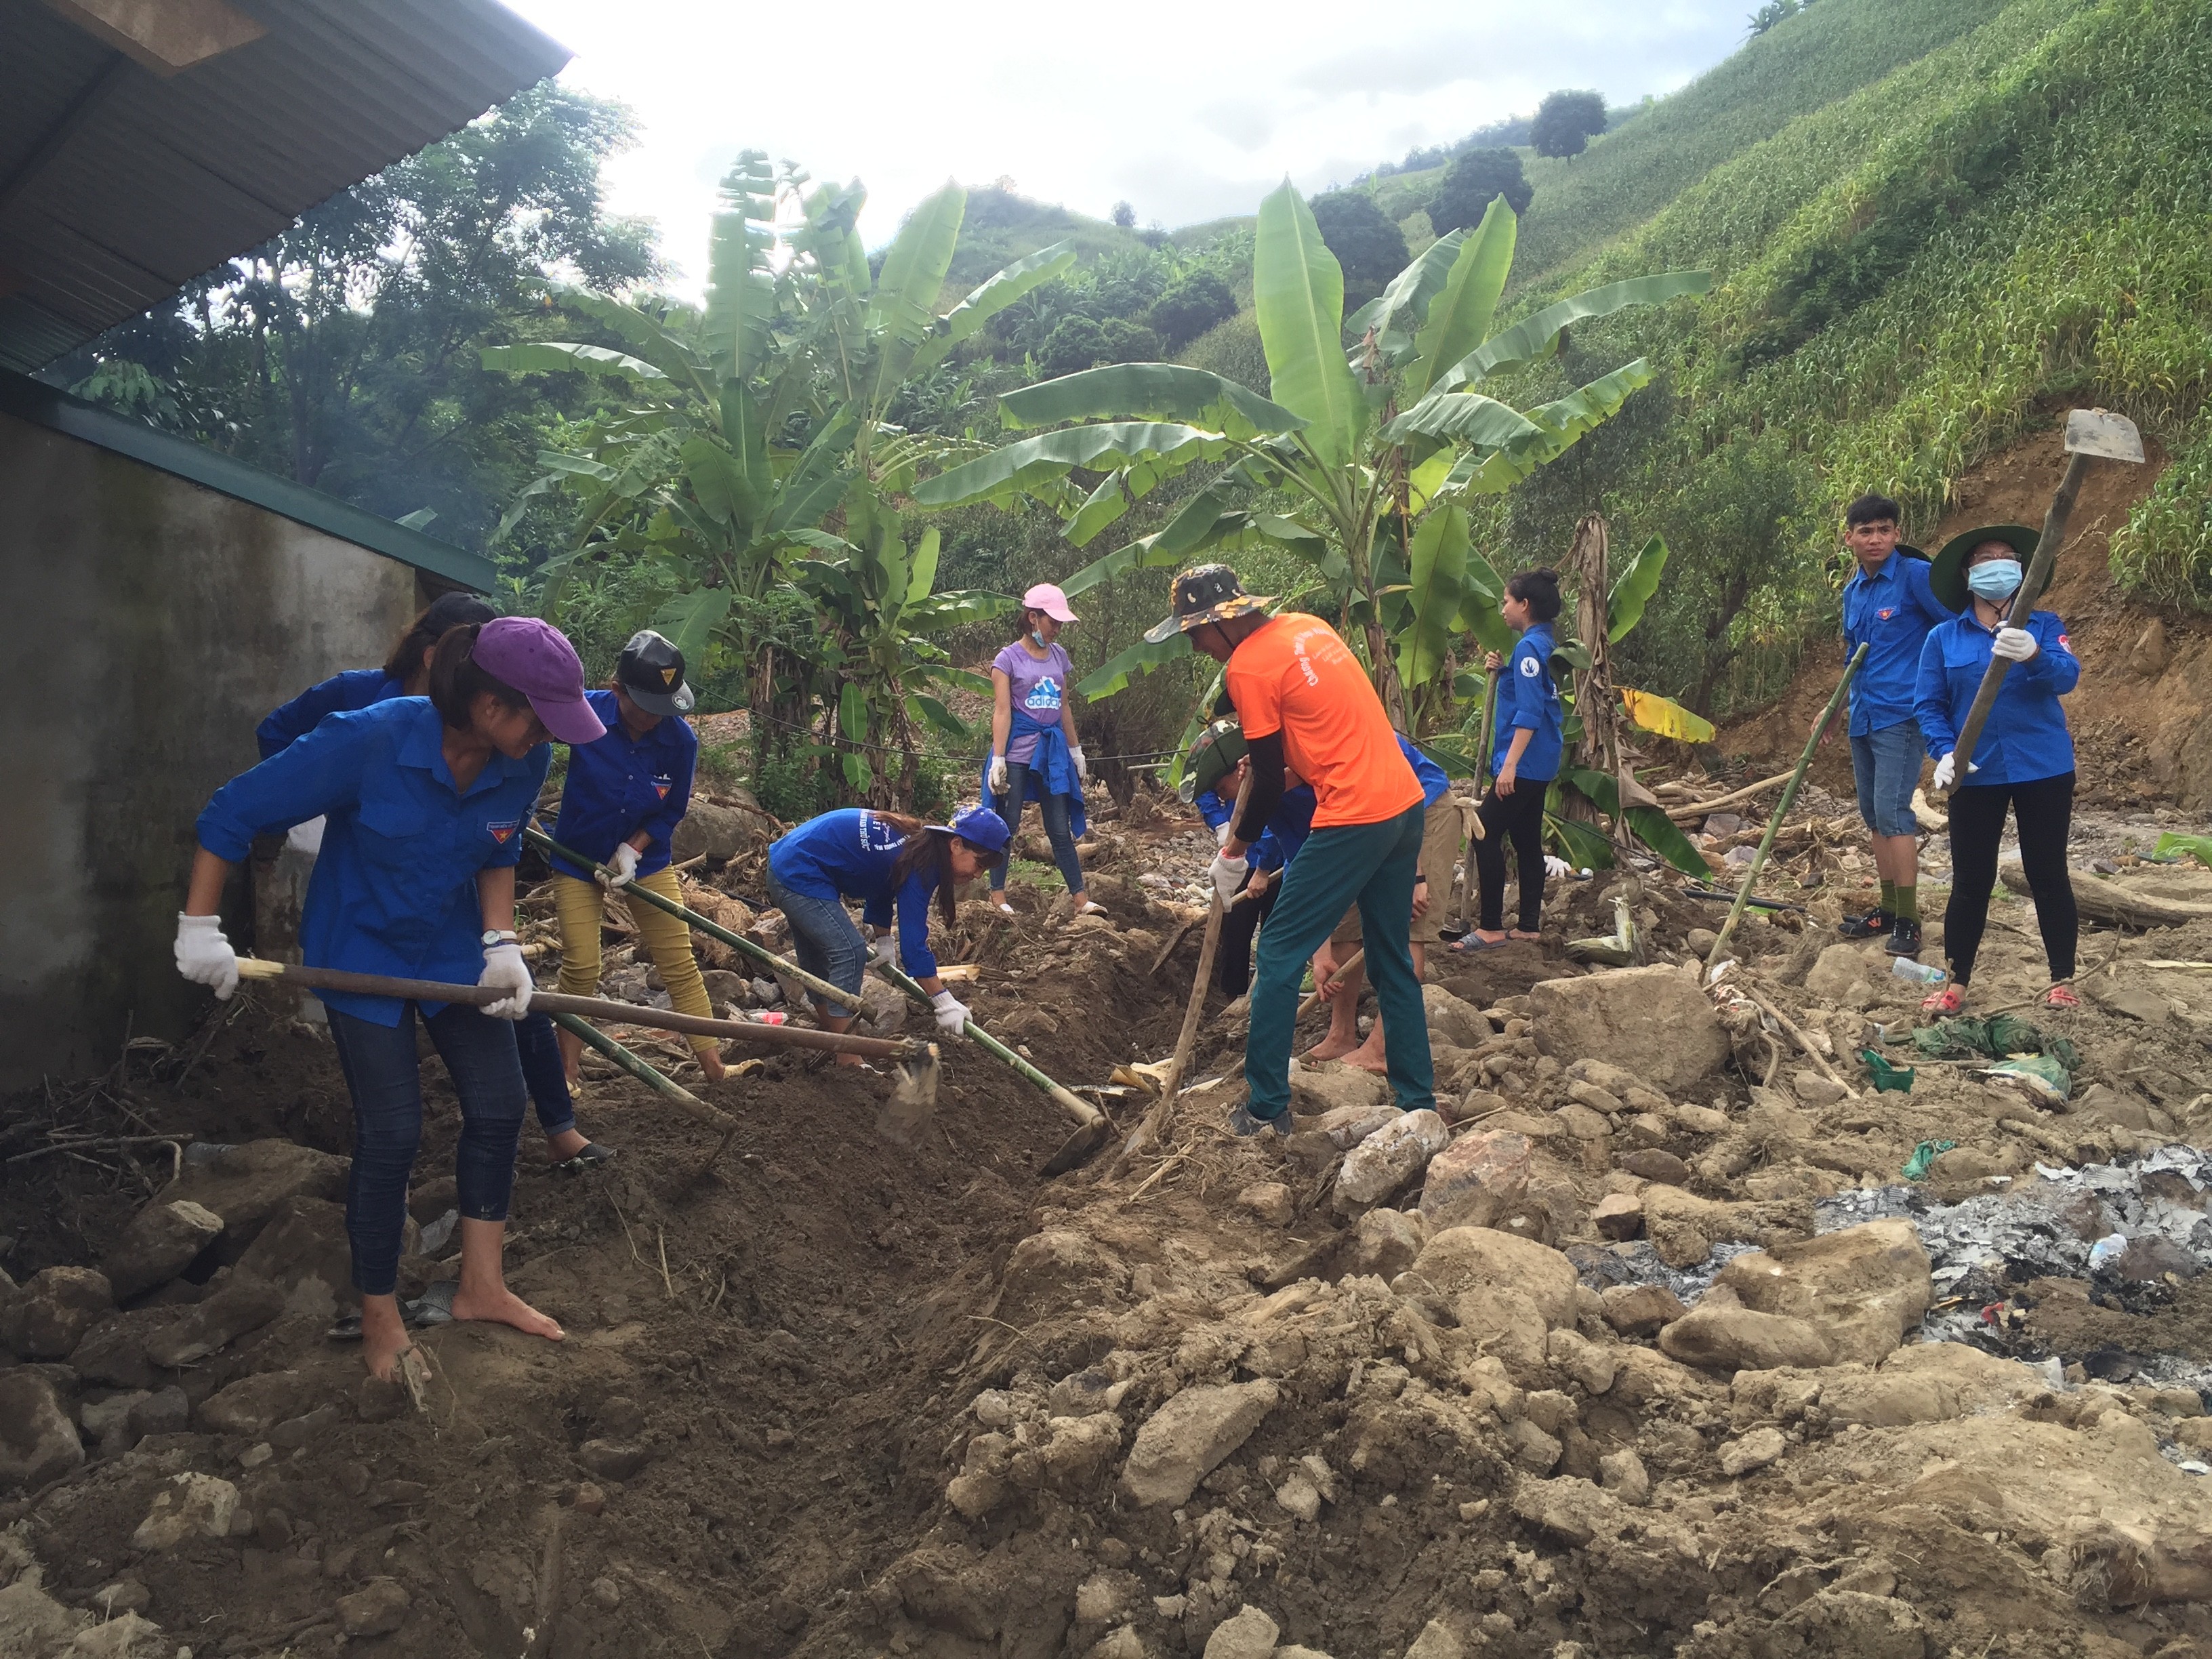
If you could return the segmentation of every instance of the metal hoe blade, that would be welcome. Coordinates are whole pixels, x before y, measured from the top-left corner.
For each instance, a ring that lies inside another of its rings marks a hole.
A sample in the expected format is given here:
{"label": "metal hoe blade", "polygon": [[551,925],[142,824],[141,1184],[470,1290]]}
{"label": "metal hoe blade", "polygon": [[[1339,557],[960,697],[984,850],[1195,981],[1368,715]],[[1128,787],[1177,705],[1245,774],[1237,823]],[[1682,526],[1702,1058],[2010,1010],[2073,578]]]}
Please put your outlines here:
{"label": "metal hoe blade", "polygon": [[2074,410],[2069,411],[2065,429],[2064,447],[2067,452],[2111,460],[2136,464],[2143,463],[2146,456],[2136,424],[2125,416],[2101,410]]}

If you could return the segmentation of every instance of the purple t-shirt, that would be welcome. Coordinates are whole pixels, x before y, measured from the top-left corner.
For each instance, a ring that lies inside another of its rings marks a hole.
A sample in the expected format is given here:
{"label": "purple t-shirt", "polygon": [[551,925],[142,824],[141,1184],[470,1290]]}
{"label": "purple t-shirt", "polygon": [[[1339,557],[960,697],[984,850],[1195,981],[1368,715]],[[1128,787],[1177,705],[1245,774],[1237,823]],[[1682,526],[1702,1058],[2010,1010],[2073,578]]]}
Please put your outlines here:
{"label": "purple t-shirt", "polygon": [[[993,667],[1010,678],[1010,707],[1026,713],[1035,721],[1048,725],[1059,723],[1072,673],[1072,660],[1064,648],[1054,643],[1042,660],[1032,654],[1021,641],[1012,642],[994,659]],[[1017,732],[1010,737],[1006,756],[1010,763],[1026,763],[1035,751],[1036,734]]]}

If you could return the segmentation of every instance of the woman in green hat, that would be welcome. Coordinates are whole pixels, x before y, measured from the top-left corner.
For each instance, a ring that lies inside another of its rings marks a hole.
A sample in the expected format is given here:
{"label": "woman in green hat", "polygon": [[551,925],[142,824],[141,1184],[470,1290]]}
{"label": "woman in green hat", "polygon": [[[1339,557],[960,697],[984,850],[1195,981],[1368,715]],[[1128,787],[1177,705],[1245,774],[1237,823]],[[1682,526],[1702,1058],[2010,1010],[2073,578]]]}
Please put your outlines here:
{"label": "woman in green hat", "polygon": [[[1982,526],[1952,538],[1934,560],[1929,580],[1935,596],[1955,616],[1930,631],[1922,650],[1915,706],[1938,790],[1953,789],[1948,805],[1953,872],[1943,939],[1954,981],[1923,1003],[1929,1012],[1950,1016],[1962,1010],[1998,871],[1998,850],[2008,807],[2013,816],[2052,981],[2045,1002],[2056,1010],[2079,1006],[2070,981],[2075,970],[2079,917],[2065,859],[2075,781],[2075,756],[2060,698],[2077,685],[2081,670],[2060,618],[2050,611],[2033,611],[2026,627],[2011,627],[2008,617],[2039,535],[2021,525]],[[1963,767],[1955,751],[1958,736],[1994,657],[2011,664],[1972,754]]]}

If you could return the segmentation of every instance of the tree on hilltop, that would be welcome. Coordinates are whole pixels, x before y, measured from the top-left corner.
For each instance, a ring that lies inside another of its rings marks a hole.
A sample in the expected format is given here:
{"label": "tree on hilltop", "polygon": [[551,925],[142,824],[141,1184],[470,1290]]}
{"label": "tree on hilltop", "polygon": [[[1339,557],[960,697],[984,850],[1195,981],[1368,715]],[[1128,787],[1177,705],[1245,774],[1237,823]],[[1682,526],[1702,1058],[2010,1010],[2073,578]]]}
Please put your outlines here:
{"label": "tree on hilltop", "polygon": [[1111,210],[1111,221],[1115,227],[1125,230],[1133,229],[1136,222],[1136,214],[1133,204],[1125,199],[1115,203]]}
{"label": "tree on hilltop", "polygon": [[1531,143],[1540,155],[1554,158],[1571,158],[1584,151],[1589,138],[1605,132],[1607,118],[1604,100],[1601,94],[1592,91],[1558,90],[1546,95],[1531,125]]}
{"label": "tree on hilltop", "polygon": [[1383,213],[1372,198],[1360,191],[1340,191],[1317,195],[1310,204],[1323,242],[1341,266],[1345,301],[1347,310],[1374,298],[1411,258],[1402,230]]}
{"label": "tree on hilltop", "polygon": [[1491,200],[1503,195],[1516,216],[1526,213],[1533,196],[1533,188],[1527,181],[1520,157],[1511,149],[1495,148],[1474,150],[1455,159],[1427,209],[1435,234],[1440,236],[1454,229],[1470,228],[1479,223]]}

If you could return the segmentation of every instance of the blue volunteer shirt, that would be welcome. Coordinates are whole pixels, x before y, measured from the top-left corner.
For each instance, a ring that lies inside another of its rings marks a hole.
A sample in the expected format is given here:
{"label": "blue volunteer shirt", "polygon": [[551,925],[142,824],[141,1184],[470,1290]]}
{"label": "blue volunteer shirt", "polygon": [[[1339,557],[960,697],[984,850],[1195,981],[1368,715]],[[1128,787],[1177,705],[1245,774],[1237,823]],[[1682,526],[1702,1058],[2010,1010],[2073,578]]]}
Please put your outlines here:
{"label": "blue volunteer shirt", "polygon": [[864,902],[863,919],[871,927],[886,927],[896,915],[901,960],[910,976],[925,979],[937,974],[936,960],[928,947],[928,907],[939,883],[935,866],[917,870],[894,890],[891,884],[893,866],[906,842],[896,827],[878,814],[863,809],[844,809],[825,813],[797,826],[769,846],[769,866],[776,879],[793,892],[835,902],[857,898]]}
{"label": "blue volunteer shirt", "polygon": [[[218,790],[197,821],[198,842],[228,861],[246,860],[253,838],[321,815],[327,822],[300,927],[303,959],[308,966],[474,985],[483,970],[482,913],[475,878],[481,870],[514,866],[521,851],[520,829],[548,773],[551,748],[541,744],[519,761],[495,751],[466,791],[458,793],[442,752],[443,722],[427,698],[402,697],[327,716],[306,735]],[[398,1000],[317,991],[329,1006],[384,1027],[398,1024],[403,1006]]]}
{"label": "blue volunteer shirt", "polygon": [[404,684],[386,675],[380,668],[346,671],[312,686],[269,714],[255,730],[260,756],[264,761],[284,750],[292,742],[313,731],[325,717],[333,713],[351,712],[404,695]]}
{"label": "blue volunteer shirt", "polygon": [[1843,636],[1846,662],[1862,642],[1869,645],[1868,658],[1851,684],[1849,734],[1860,737],[1913,719],[1923,646],[1931,629],[1951,621],[1951,613],[1931,593],[1928,562],[1895,551],[1871,576],[1861,568],[1846,584],[1843,597]]}
{"label": "blue volunteer shirt", "polygon": [[[2075,754],[2060,698],[2077,685],[2081,670],[2060,619],[2053,612],[2032,612],[2027,627],[2041,647],[2029,661],[2012,664],[1989,714],[1972,760],[1977,770],[1960,767],[1955,785],[1977,786],[2028,782],[2074,771]],[[1959,728],[1967,715],[1993,654],[1994,630],[1984,628],[1971,610],[1931,629],[1924,641],[1917,675],[1915,711],[1929,757],[1938,759],[1955,748]]]}
{"label": "blue volunteer shirt", "polygon": [[[696,769],[698,739],[687,720],[678,716],[665,717],[641,738],[633,738],[622,723],[617,694],[611,690],[588,692],[586,700],[606,729],[600,739],[572,748],[554,840],[602,863],[611,859],[617,846],[642,830],[653,837],[639,860],[636,874],[651,875],[671,863],[670,839],[688,811]],[[557,857],[551,863],[557,873],[589,880],[593,874]]]}
{"label": "blue volunteer shirt", "polygon": [[1563,752],[1563,707],[1548,664],[1555,647],[1550,625],[1537,623],[1522,634],[1506,664],[1498,690],[1493,732],[1492,773],[1503,769],[1516,729],[1528,729],[1533,734],[1516,766],[1516,779],[1545,783],[1558,775]]}
{"label": "blue volunteer shirt", "polygon": [[1422,786],[1424,810],[1435,805],[1449,793],[1449,778],[1442,767],[1404,736],[1400,734],[1398,741],[1401,752],[1411,765]]}

